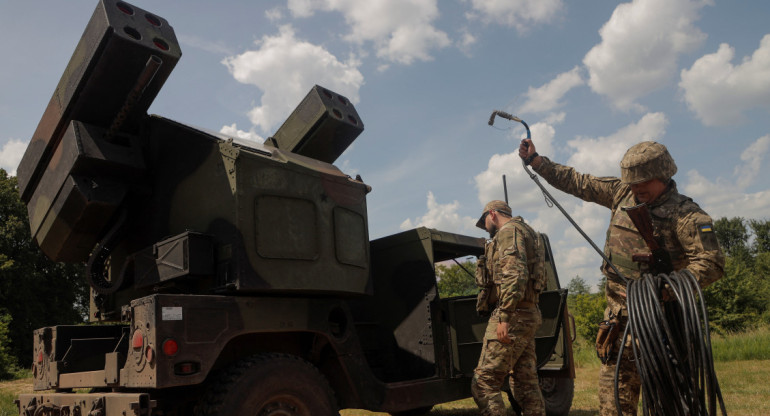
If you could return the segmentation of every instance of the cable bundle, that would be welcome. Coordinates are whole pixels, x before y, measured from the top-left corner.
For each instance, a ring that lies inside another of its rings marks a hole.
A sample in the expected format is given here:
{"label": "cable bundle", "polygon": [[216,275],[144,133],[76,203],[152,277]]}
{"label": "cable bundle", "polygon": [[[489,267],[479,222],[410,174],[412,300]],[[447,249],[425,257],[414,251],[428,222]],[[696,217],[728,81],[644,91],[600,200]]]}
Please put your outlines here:
{"label": "cable bundle", "polygon": [[[703,294],[696,279],[687,269],[667,274],[663,273],[656,275],[644,274],[640,280],[627,280],[627,304],[629,320],[623,340],[630,334],[635,360],[642,384],[642,415],[717,415],[717,401],[723,415],[727,414],[714,369],[708,320]],[[620,415],[620,405],[618,397],[617,379],[620,365],[618,361],[615,376],[615,401]],[[664,302],[661,295],[663,286],[668,284],[669,299]],[[622,342],[618,356],[622,356],[626,343]]]}

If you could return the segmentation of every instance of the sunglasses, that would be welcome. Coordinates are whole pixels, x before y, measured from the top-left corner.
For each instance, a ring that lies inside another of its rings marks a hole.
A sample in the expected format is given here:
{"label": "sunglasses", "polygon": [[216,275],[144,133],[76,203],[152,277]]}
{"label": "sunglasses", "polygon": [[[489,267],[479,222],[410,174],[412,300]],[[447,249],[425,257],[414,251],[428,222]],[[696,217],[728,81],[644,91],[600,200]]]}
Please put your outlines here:
{"label": "sunglasses", "polygon": [[511,216],[506,212],[500,210],[494,209],[492,210],[490,210],[483,213],[480,220],[483,223],[490,212],[495,211],[500,213],[507,217]]}

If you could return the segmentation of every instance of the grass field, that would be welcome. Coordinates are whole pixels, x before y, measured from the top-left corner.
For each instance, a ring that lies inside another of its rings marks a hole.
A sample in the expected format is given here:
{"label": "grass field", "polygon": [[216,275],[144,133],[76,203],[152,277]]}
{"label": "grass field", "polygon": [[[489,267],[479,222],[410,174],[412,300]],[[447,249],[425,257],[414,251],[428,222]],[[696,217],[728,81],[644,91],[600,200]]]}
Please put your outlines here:
{"label": "grass field", "polygon": [[[770,415],[770,384],[767,379],[770,372],[770,329],[765,328],[747,333],[723,337],[713,337],[713,350],[717,375],[729,416],[740,416]],[[592,350],[584,348],[576,351],[576,360],[578,364],[576,371],[575,394],[570,416],[587,416],[598,415],[597,385],[599,364]],[[17,411],[13,401],[19,393],[31,392],[32,378],[24,378],[17,380],[0,382],[0,416],[16,415]],[[469,416],[479,414],[471,398],[436,406],[429,414],[435,416]],[[354,410],[343,410],[341,416],[383,416],[388,414]]]}

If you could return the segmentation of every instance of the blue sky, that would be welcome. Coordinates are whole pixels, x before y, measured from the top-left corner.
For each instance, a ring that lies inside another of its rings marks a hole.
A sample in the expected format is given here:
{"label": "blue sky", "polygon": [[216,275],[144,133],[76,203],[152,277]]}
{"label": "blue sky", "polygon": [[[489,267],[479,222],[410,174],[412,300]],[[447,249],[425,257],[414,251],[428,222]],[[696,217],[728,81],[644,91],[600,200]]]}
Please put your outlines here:
{"label": "blue sky", "polygon": [[[486,123],[495,108],[518,115],[530,125],[539,153],[597,175],[619,175],[619,160],[630,145],[646,139],[665,143],[678,164],[677,182],[681,192],[695,199],[711,216],[767,219],[770,208],[770,171],[766,162],[770,149],[770,2],[759,0],[742,2],[665,0],[567,2],[560,0],[299,0],[213,2],[199,0],[143,1],[131,3],[165,18],[174,28],[184,53],[149,112],[203,128],[257,140],[270,136],[315,83],[347,96],[355,104],[366,130],[334,164],[352,176],[359,174],[374,189],[367,198],[372,239],[421,225],[478,236],[485,234],[472,226],[486,200],[503,198],[501,176],[506,173],[512,208],[538,229],[550,235],[563,283],[578,274],[592,284],[598,282],[600,259],[555,208],[548,208],[534,183],[524,174],[515,150],[524,129],[499,118],[493,128]],[[0,0],[0,55],[0,167],[13,173],[96,4],[94,0],[34,1]],[[599,245],[603,244],[609,211],[554,191],[555,196]]]}

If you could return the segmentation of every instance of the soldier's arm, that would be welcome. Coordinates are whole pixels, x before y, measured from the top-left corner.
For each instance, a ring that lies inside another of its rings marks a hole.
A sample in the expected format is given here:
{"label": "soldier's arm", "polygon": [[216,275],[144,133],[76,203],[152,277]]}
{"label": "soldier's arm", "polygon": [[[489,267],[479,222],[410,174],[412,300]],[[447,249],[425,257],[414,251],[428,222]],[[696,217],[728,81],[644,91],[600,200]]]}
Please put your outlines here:
{"label": "soldier's arm", "polygon": [[677,235],[684,249],[688,262],[687,268],[697,279],[701,287],[705,287],[721,278],[724,273],[725,257],[718,243],[712,220],[708,215],[701,211],[697,211],[685,215],[677,221]]}
{"label": "soldier's arm", "polygon": [[499,304],[500,316],[501,322],[508,322],[511,316],[514,312],[519,302],[524,296],[529,275],[528,273],[525,240],[526,233],[517,226],[503,228],[499,231],[503,234],[498,237],[499,256],[501,279],[501,286]]}
{"label": "soldier's arm", "polygon": [[597,203],[608,208],[612,208],[613,204],[613,198],[619,188],[622,184],[618,178],[608,177],[598,177],[588,174],[583,174],[570,167],[552,161],[548,158],[543,156],[538,157],[540,163],[535,168],[536,172],[555,188],[589,202]]}

